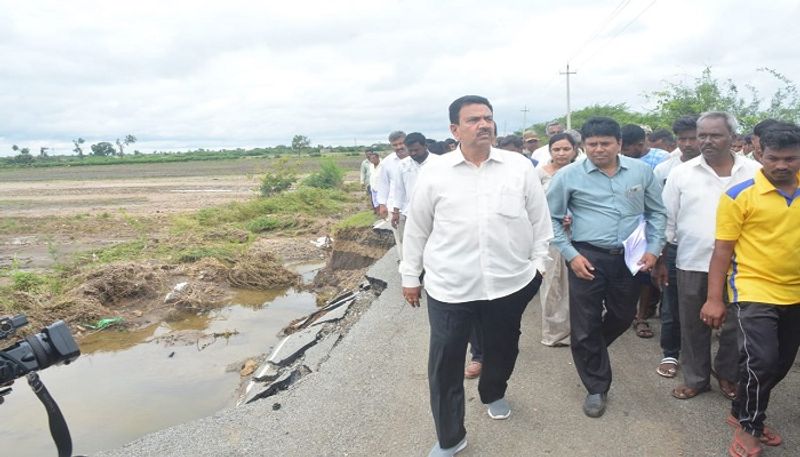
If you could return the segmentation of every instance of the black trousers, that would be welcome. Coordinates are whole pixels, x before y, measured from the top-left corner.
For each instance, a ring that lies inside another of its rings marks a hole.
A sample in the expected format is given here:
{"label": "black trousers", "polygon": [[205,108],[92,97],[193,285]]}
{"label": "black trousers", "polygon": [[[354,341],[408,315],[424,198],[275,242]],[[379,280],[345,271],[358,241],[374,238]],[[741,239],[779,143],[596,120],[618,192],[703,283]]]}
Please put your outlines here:
{"label": "black trousers", "polygon": [[764,422],[771,391],[790,371],[800,346],[800,304],[788,305],[772,305],[750,302],[741,302],[730,305],[728,319],[736,320],[739,331],[740,360],[737,398],[733,400],[731,414],[738,419],[744,431],[758,437],[763,434]]}
{"label": "black trousers", "polygon": [[636,306],[640,288],[627,268],[622,254],[611,254],[576,244],[578,251],[595,267],[593,280],[579,279],[572,270],[568,271],[571,332],[571,349],[575,366],[585,387],[590,394],[605,393],[610,389],[612,374],[607,347],[628,329],[636,315]]}
{"label": "black trousers", "polygon": [[502,298],[460,303],[444,303],[428,295],[428,313],[431,330],[428,366],[428,373],[431,407],[439,443],[443,449],[457,445],[465,435],[464,418],[465,399],[464,394],[464,363],[469,339],[475,322],[479,323],[483,355],[482,372],[478,386],[481,401],[485,404],[504,398],[508,381],[513,371],[518,353],[521,317],[528,303],[538,291],[542,278],[539,274],[519,291]]}

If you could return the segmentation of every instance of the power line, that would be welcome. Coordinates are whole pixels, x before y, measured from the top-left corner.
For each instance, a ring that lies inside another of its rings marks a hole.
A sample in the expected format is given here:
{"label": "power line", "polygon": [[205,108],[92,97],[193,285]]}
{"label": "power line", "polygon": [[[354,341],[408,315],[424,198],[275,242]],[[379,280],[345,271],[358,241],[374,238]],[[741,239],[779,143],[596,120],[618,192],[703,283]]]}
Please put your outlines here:
{"label": "power line", "polygon": [[[616,32],[612,36],[608,38],[608,43],[611,43],[618,37],[631,25],[635,22],[657,2],[657,0],[652,0],[649,4],[638,13],[635,17]],[[589,62],[592,58],[596,57],[598,53],[592,53],[586,58],[580,62],[577,66],[580,67],[584,65]]]}
{"label": "power line", "polygon": [[594,32],[578,49],[568,60],[568,62],[573,61],[593,40],[597,38],[604,29],[630,4],[631,0],[622,0],[600,24],[600,25]]}

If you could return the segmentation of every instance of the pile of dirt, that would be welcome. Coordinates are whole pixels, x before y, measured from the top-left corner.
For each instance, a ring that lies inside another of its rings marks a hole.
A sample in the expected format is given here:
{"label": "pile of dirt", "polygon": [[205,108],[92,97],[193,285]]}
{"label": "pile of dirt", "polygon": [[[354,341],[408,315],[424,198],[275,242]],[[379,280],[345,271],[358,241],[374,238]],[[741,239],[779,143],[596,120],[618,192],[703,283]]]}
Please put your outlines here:
{"label": "pile of dirt", "polygon": [[229,301],[232,287],[256,289],[273,289],[293,286],[299,284],[299,276],[283,267],[281,259],[263,246],[257,244],[232,260],[232,267],[217,259],[208,257],[189,264],[173,265],[154,262],[122,262],[105,265],[81,275],[79,281],[80,285],[67,292],[59,303],[49,306],[38,302],[35,296],[28,294],[19,294],[20,307],[35,320],[49,321],[60,318],[74,325],[88,324],[107,317],[123,317],[127,326],[134,327],[177,317],[187,312],[202,312],[222,306]]}
{"label": "pile of dirt", "polygon": [[315,277],[313,285],[317,293],[317,304],[324,304],[331,298],[345,290],[354,290],[362,282],[365,271],[385,254],[395,243],[392,232],[384,230],[375,230],[370,227],[364,228],[348,228],[337,231],[334,235],[332,253],[326,265]]}
{"label": "pile of dirt", "polygon": [[167,265],[135,262],[122,262],[105,265],[86,274],[77,288],[70,293],[79,301],[93,302],[103,307],[110,308],[126,307],[134,304],[138,301],[148,301],[159,297],[164,288],[167,272],[172,268]]}
{"label": "pile of dirt", "polygon": [[227,277],[229,284],[234,287],[261,289],[273,289],[292,286],[298,284],[300,280],[299,275],[286,269],[279,258],[272,252],[259,245],[254,245],[236,260],[235,264],[229,271]]}

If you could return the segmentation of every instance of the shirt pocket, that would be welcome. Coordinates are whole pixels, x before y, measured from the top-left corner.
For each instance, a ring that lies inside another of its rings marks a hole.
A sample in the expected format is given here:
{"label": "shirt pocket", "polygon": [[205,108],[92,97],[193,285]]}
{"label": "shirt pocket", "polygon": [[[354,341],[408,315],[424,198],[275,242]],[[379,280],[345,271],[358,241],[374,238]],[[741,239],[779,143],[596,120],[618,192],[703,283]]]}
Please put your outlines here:
{"label": "shirt pocket", "polygon": [[641,184],[635,184],[629,186],[626,188],[624,198],[622,199],[629,214],[636,215],[644,213],[644,186]]}
{"label": "shirt pocket", "polygon": [[500,186],[499,191],[496,195],[494,207],[496,213],[501,216],[508,218],[519,218],[525,213],[525,201],[523,193],[523,186],[521,181],[511,180],[511,182],[504,183]]}

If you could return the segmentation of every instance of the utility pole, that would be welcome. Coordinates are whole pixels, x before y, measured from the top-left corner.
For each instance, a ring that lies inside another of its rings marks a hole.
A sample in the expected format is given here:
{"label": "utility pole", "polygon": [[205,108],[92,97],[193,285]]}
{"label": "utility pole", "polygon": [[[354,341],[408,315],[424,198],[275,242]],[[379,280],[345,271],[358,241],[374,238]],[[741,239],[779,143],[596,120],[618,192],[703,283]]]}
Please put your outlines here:
{"label": "utility pole", "polygon": [[568,130],[571,129],[571,111],[570,88],[570,74],[577,74],[577,72],[570,72],[569,68],[569,64],[567,62],[566,68],[566,72],[558,72],[562,75],[566,75],[566,85],[567,105],[566,122],[567,126],[566,127]]}
{"label": "utility pole", "polygon": [[521,131],[521,135],[524,135],[526,126],[527,126],[527,112],[529,112],[529,110],[526,104],[522,110],[520,110],[523,114],[523,122]]}

